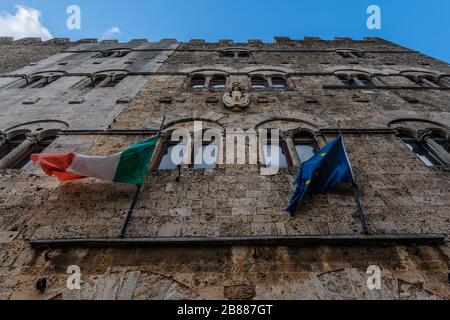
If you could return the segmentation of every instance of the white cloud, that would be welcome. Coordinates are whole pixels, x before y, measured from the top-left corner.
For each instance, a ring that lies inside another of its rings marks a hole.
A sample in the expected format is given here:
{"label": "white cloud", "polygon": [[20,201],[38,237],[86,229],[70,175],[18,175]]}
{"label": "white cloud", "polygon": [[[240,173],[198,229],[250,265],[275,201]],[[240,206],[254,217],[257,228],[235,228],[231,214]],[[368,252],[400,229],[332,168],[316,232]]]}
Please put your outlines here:
{"label": "white cloud", "polygon": [[122,32],[119,27],[115,26],[108,29],[103,33],[102,38],[103,39],[112,39],[116,38],[122,34]]}
{"label": "white cloud", "polygon": [[45,40],[53,38],[52,34],[49,31],[41,22],[41,12],[33,8],[18,5],[16,7],[16,12],[14,16],[8,12],[0,12],[0,36],[14,37],[16,39],[27,37],[39,37]]}

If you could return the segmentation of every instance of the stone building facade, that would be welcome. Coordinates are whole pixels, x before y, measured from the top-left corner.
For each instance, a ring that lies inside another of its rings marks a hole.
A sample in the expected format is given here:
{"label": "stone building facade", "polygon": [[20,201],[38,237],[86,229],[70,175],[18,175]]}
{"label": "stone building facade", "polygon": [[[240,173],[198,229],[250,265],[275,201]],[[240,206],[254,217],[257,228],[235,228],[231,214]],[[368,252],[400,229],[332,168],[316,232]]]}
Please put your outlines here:
{"label": "stone building facade", "polygon": [[[88,39],[73,44],[64,39],[43,43],[34,38],[20,41],[0,40],[0,80],[0,298],[7,299],[450,299],[448,238],[450,227],[450,106],[450,65],[380,38],[322,40],[316,37],[297,40],[277,36],[272,44],[250,39],[247,44],[224,40],[212,44],[198,39],[183,43],[168,38],[155,43],[137,39],[126,43]],[[118,238],[136,187],[88,179],[60,184],[27,161],[30,152],[77,152],[92,155],[111,155],[157,132],[165,118],[160,141],[124,239]],[[351,187],[343,185],[322,195],[311,196],[292,218],[283,213],[294,188],[293,183],[301,163],[337,136],[342,130],[359,188],[370,234],[364,236]],[[281,142],[274,145],[255,135],[257,146],[255,164],[180,165],[167,161],[171,133],[180,128],[189,130],[193,138],[207,144],[195,130],[195,121],[220,133],[213,142],[222,142],[216,150],[218,155],[238,146],[226,140],[232,131],[265,129],[280,132]],[[369,290],[366,271],[371,265],[381,268],[381,290]],[[82,280],[81,290],[67,289],[68,266],[79,266]],[[268,146],[281,150],[281,169],[271,172]]]}

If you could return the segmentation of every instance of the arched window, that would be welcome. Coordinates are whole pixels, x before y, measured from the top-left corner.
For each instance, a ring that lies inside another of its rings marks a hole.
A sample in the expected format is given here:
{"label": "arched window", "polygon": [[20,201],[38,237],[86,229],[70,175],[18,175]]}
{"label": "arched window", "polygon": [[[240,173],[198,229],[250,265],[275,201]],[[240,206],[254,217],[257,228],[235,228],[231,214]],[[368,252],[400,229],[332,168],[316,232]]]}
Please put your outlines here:
{"label": "arched window", "polygon": [[217,75],[212,78],[210,83],[210,87],[214,89],[222,89],[226,88],[226,76],[222,75]]}
{"label": "arched window", "polygon": [[419,158],[423,162],[428,166],[438,166],[446,164],[439,158],[439,156],[432,151],[427,144],[423,142],[418,140],[408,133],[406,132],[401,132],[399,136],[412,152],[414,152]]}
{"label": "arched window", "polygon": [[222,55],[224,58],[241,59],[246,59],[250,57],[250,51],[242,49],[236,49],[232,48],[230,49],[226,49],[222,51]]}
{"label": "arched window", "polygon": [[110,49],[112,50],[107,50],[100,53],[95,56],[94,58],[119,58],[123,57],[127,55],[131,52],[131,49]]}
{"label": "arched window", "polygon": [[198,143],[195,145],[196,149],[194,149],[193,156],[194,157],[193,162],[193,169],[212,169],[216,168],[219,149],[218,145],[214,141],[207,141],[203,140],[202,143]]}
{"label": "arched window", "polygon": [[194,89],[201,89],[206,88],[206,77],[203,75],[194,75],[191,79],[190,83],[190,87]]}
{"label": "arched window", "polygon": [[186,146],[181,144],[180,145],[181,139],[178,141],[172,141],[170,138],[166,143],[164,151],[159,164],[159,170],[173,170],[177,168],[177,166],[182,164],[182,160],[185,154],[186,150]]}
{"label": "arched window", "polygon": [[[177,129],[172,132],[165,143],[164,150],[160,158],[159,166],[159,170],[172,170],[176,169],[180,166],[187,166],[194,169],[213,169],[217,167],[219,154],[222,143],[221,144],[222,136],[220,130],[216,128],[206,130],[200,135],[188,130],[189,127],[181,127],[185,129]],[[199,138],[200,136],[201,140],[193,140]]]}
{"label": "arched window", "polygon": [[56,138],[56,136],[51,136],[43,139],[31,138],[24,133],[22,134],[16,135],[10,138],[0,150],[0,169],[21,169],[30,162],[30,155],[34,153],[42,153]]}
{"label": "arched window", "polygon": [[335,52],[339,55],[344,58],[363,58],[364,56],[364,51],[356,49],[337,49]]}
{"label": "arched window", "polygon": [[370,75],[355,73],[341,73],[341,72],[336,74],[336,75],[343,84],[348,87],[373,87],[374,85],[370,77]]}
{"label": "arched window", "polygon": [[440,85],[436,79],[432,76],[427,75],[423,75],[423,76],[418,77],[416,83],[417,84],[422,87],[435,87],[440,86]]}
{"label": "arched window", "polygon": [[404,76],[417,85],[421,87],[428,88],[433,88],[443,86],[443,85],[439,80],[438,76],[434,74],[430,73],[410,72],[403,72]]}
{"label": "arched window", "polygon": [[249,58],[250,56],[250,52],[248,51],[237,51],[238,58],[243,59]]}
{"label": "arched window", "polygon": [[0,142],[0,170],[5,169],[21,169],[29,162],[30,155],[33,153],[41,153],[55,140],[59,132],[68,128],[66,123],[58,121],[42,120],[44,121],[39,121],[22,124],[9,129],[5,131],[6,136],[2,145]]}
{"label": "arched window", "polygon": [[263,89],[268,88],[268,82],[264,77],[260,76],[252,76],[251,79],[251,87],[254,89]]}
{"label": "arched window", "polygon": [[116,87],[120,82],[126,78],[127,74],[124,72],[105,72],[103,73],[99,73],[95,74],[90,78],[86,81],[84,80],[78,85],[75,87],[94,88],[109,88]]}
{"label": "arched window", "polygon": [[307,133],[303,132],[302,132],[295,135],[294,134],[293,141],[299,160],[300,159],[301,163],[305,162],[309,160],[314,156],[318,149],[316,142],[313,136]]}
{"label": "arched window", "polygon": [[287,147],[284,141],[280,137],[273,135],[269,133],[265,141],[262,141],[262,148],[264,160],[265,167],[272,169],[280,169],[287,168],[292,164],[288,161],[287,152]]}
{"label": "arched window", "polygon": [[435,133],[435,134],[432,135],[432,139],[443,148],[444,148],[444,150],[450,153],[450,140],[444,136],[445,135]]}
{"label": "arched window", "polygon": [[439,81],[440,84],[445,87],[449,87],[450,89],[450,76],[444,76],[440,78]]}
{"label": "arched window", "polygon": [[40,73],[42,74],[38,74],[32,75],[26,79],[26,83],[22,84],[19,88],[43,88],[54,82],[63,76],[62,75],[61,73]]}
{"label": "arched window", "polygon": [[223,53],[223,57],[228,58],[235,58],[235,52],[233,51],[224,51]]}
{"label": "arched window", "polygon": [[26,134],[19,134],[9,139],[5,139],[5,141],[0,146],[0,160],[2,159],[23,142],[26,138]]}
{"label": "arched window", "polygon": [[283,77],[277,76],[271,77],[272,87],[278,89],[283,89],[287,87],[287,85],[286,81]]}

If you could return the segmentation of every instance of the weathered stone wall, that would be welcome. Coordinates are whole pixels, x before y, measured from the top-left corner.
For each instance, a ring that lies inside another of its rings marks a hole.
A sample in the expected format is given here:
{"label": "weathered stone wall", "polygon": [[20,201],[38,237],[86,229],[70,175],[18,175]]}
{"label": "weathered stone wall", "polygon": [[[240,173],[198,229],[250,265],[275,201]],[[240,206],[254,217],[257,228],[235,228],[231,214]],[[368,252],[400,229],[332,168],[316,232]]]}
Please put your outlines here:
{"label": "weathered stone wall", "polygon": [[[423,68],[448,74],[449,65],[380,39],[320,41],[313,39],[295,42],[280,38],[276,44],[264,44],[253,41],[247,44],[189,42],[181,44],[152,76],[147,84],[110,124],[112,130],[145,129],[157,130],[163,117],[167,116],[165,133],[182,121],[205,120],[224,129],[270,127],[269,120],[282,129],[305,128],[315,133],[319,144],[323,146],[336,136],[327,130],[336,129],[338,124],[346,130],[346,144],[361,190],[361,200],[366,213],[370,233],[379,235],[402,234],[450,234],[450,171],[446,168],[427,168],[403,143],[389,124],[394,120],[407,118],[429,120],[449,128],[450,122],[448,103],[450,91],[429,89],[390,90],[377,88],[364,90],[327,89],[323,86],[340,85],[332,72],[338,67],[380,70],[384,73]],[[26,240],[92,237],[117,237],[134,192],[134,187],[91,180],[77,181],[60,185],[35,169],[26,173],[8,171],[0,174],[1,241],[0,246],[0,298],[52,298],[171,299],[184,298],[367,299],[450,299],[450,288],[448,284],[449,250],[446,245],[374,246],[317,246],[307,247],[279,246],[263,247],[249,246],[124,248],[61,250],[33,250]],[[283,212],[294,187],[292,183],[299,168],[286,169],[273,176],[262,175],[260,165],[220,165],[216,170],[197,170],[183,168],[180,182],[176,183],[177,171],[156,171],[148,176],[127,233],[128,237],[200,237],[204,238],[270,236],[360,235],[362,231],[351,189],[345,186],[308,199],[293,218]],[[288,71],[292,85],[288,90],[249,90],[251,102],[248,108],[240,112],[229,111],[222,103],[223,90],[204,89],[194,90],[188,87],[188,75],[195,70],[212,69],[229,70],[229,82],[238,81],[249,87],[248,72],[271,68]],[[63,135],[48,150],[60,152],[83,146],[93,155],[113,154],[145,137],[120,134],[108,135],[88,133],[79,136]],[[369,291],[366,286],[366,270],[371,265],[379,265],[383,272],[383,291]],[[65,287],[68,265],[79,265],[83,274],[82,291],[68,291]],[[224,59],[218,50],[235,46],[254,50],[248,60]],[[352,62],[333,53],[335,48],[354,48],[367,50],[369,56]],[[48,277],[49,285],[47,291],[38,294],[34,289],[34,281],[40,277]],[[389,85],[403,85],[403,77],[389,77]]]}
{"label": "weathered stone wall", "polygon": [[57,54],[73,45],[73,44],[68,41],[59,41],[55,40],[43,42],[39,39],[23,39],[15,42],[12,38],[6,38],[0,37],[0,74],[10,72],[26,66],[31,63],[35,63],[50,56]]}

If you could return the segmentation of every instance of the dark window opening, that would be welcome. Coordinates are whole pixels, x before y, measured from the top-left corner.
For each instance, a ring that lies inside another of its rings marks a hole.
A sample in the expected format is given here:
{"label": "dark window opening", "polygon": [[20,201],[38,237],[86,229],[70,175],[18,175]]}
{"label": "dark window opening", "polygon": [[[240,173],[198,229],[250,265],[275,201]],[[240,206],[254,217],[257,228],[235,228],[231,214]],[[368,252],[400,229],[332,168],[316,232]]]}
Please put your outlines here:
{"label": "dark window opening", "polygon": [[106,75],[98,75],[100,76],[95,76],[91,82],[85,87],[87,88],[94,88],[96,87],[104,81],[107,77]]}
{"label": "dark window opening", "polygon": [[224,89],[226,86],[226,77],[224,76],[215,76],[211,81],[211,88],[216,89]]}
{"label": "dark window opening", "polygon": [[250,57],[250,53],[249,51],[241,50],[227,50],[222,53],[224,58],[239,59],[246,59]]}
{"label": "dark window opening", "polygon": [[51,77],[32,77],[30,81],[19,87],[22,88],[43,88],[47,86],[60,78],[62,76],[53,76]]}
{"label": "dark window opening", "polygon": [[[35,153],[36,154],[42,153],[57,137],[50,137],[35,144],[25,152],[19,155],[14,160],[14,164],[9,169],[21,169],[25,167],[29,163],[31,154]],[[6,156],[16,148],[27,139],[26,135],[19,135],[8,141],[7,145],[0,150],[0,159]]]}
{"label": "dark window opening", "polygon": [[302,163],[307,161],[311,159],[316,153],[318,149],[317,145],[313,137],[309,135],[304,133],[301,133],[294,136],[293,140],[297,154],[299,158]]}
{"label": "dark window opening", "polygon": [[441,78],[440,78],[439,82],[442,86],[446,87],[450,87],[450,77],[443,77]]}
{"label": "dark window opening", "polygon": [[238,58],[239,58],[243,59],[248,58],[250,57],[250,53],[246,51],[238,51]]}
{"label": "dark window opening", "polygon": [[268,87],[268,83],[266,79],[262,77],[256,76],[258,77],[252,77],[251,80],[251,87],[255,89],[264,89]]}
{"label": "dark window opening", "polygon": [[428,77],[419,77],[416,83],[422,87],[435,87],[440,85],[432,78]]}
{"label": "dark window opening", "polygon": [[18,146],[23,142],[26,140],[26,135],[18,135],[11,139],[6,141],[1,147],[0,150],[0,159],[4,158],[7,155]]}
{"label": "dark window opening", "polygon": [[85,87],[86,88],[110,88],[115,87],[127,76],[123,75],[97,75],[93,77],[92,81],[88,83]]}
{"label": "dark window opening", "polygon": [[127,55],[132,51],[130,50],[109,50],[101,53],[94,57],[97,58],[119,58],[123,57]]}
{"label": "dark window opening", "polygon": [[406,133],[401,133],[399,137],[403,140],[404,143],[408,146],[410,150],[416,154],[423,163],[430,167],[444,165],[444,163],[440,160],[438,156],[433,153],[424,143],[420,142],[416,139],[410,135]]}
{"label": "dark window opening", "polygon": [[361,75],[348,76],[346,75],[338,75],[338,77],[343,84],[348,87],[373,87],[374,85],[371,79],[365,76]]}
{"label": "dark window opening", "polygon": [[450,153],[450,141],[445,136],[437,134],[434,134],[432,137],[433,140],[437,143],[445,149],[443,150],[445,150]]}
{"label": "dark window opening", "polygon": [[106,82],[102,87],[109,87],[107,88],[115,87],[126,77],[123,75],[119,75],[121,76],[110,77],[110,81]]}
{"label": "dark window opening", "polygon": [[442,84],[435,77],[428,75],[412,76],[414,75],[407,75],[406,77],[417,85],[421,87],[427,88],[431,88],[440,87]]}
{"label": "dark window opening", "polygon": [[287,148],[285,142],[279,136],[276,140],[270,132],[267,137],[262,146],[265,166],[266,168],[275,169],[283,169],[287,168],[293,164],[291,162],[286,153]]}
{"label": "dark window opening", "polygon": [[364,56],[364,52],[357,50],[340,50],[336,52],[342,57],[345,58],[361,58]]}
{"label": "dark window opening", "polygon": [[190,87],[194,89],[201,89],[206,87],[206,78],[203,76],[196,76],[192,78],[190,83]]}
{"label": "dark window opening", "polygon": [[227,51],[223,53],[223,57],[228,58],[235,58],[235,52],[233,51]]}
{"label": "dark window opening", "polygon": [[272,80],[272,86],[273,88],[282,89],[287,87],[287,84],[285,79],[281,77],[273,77]]}

